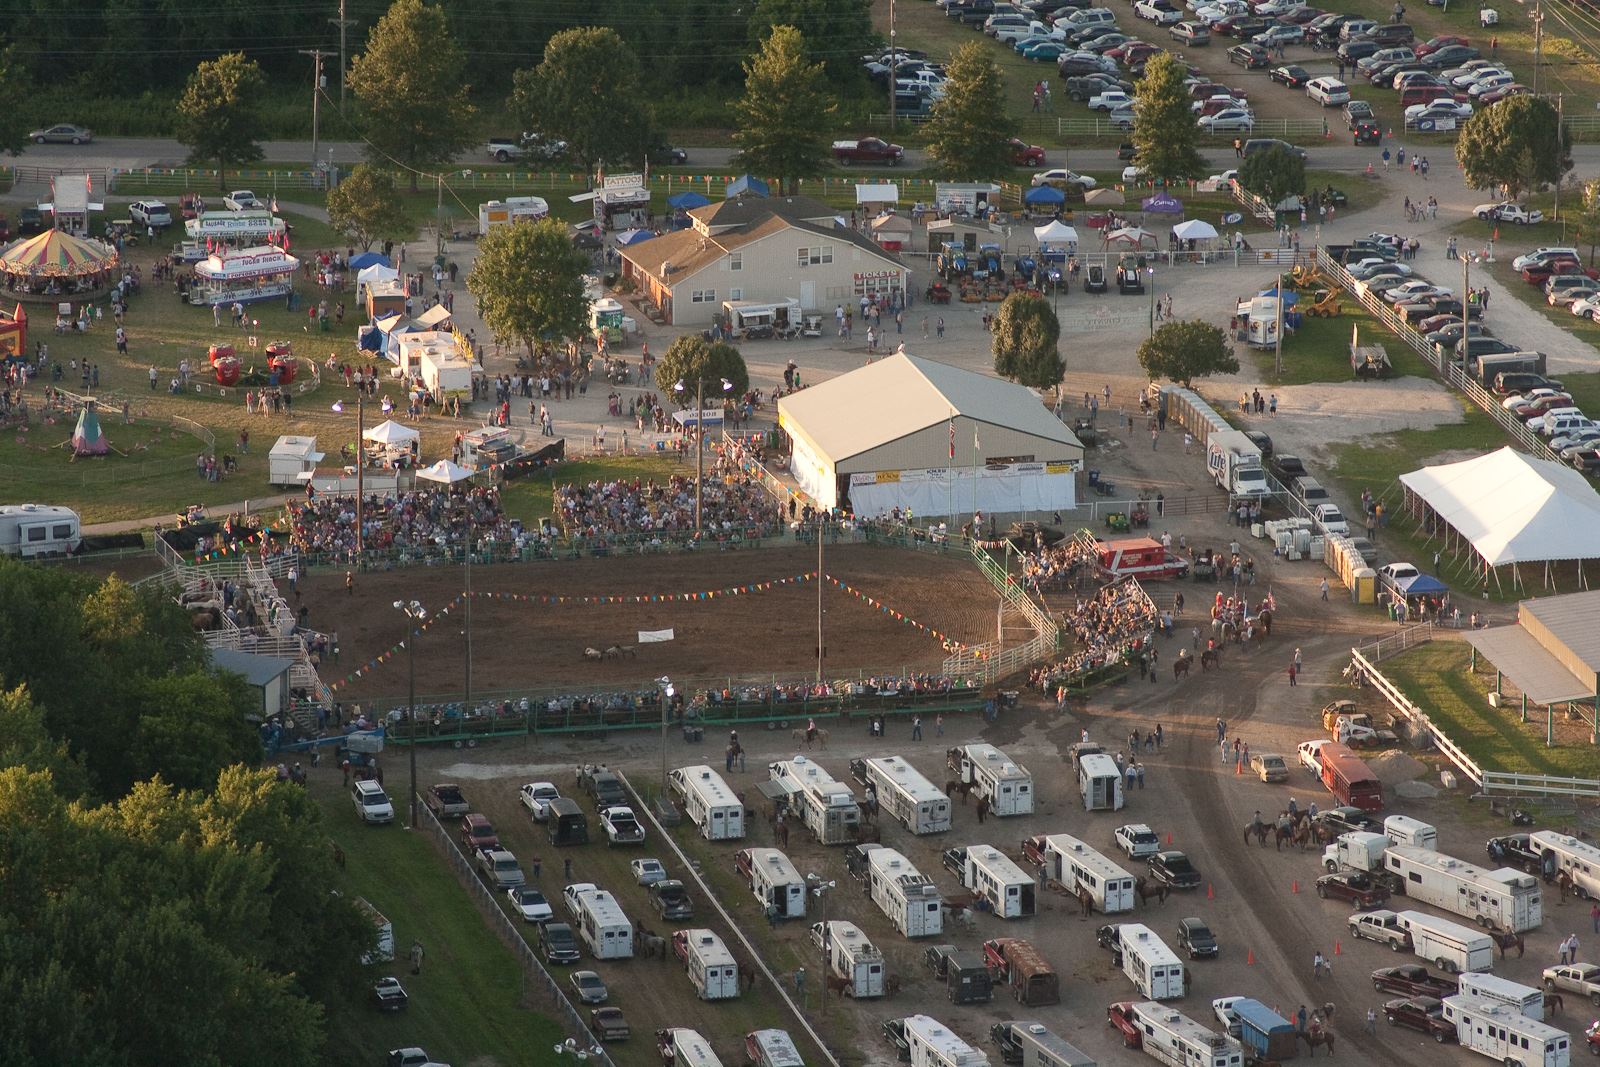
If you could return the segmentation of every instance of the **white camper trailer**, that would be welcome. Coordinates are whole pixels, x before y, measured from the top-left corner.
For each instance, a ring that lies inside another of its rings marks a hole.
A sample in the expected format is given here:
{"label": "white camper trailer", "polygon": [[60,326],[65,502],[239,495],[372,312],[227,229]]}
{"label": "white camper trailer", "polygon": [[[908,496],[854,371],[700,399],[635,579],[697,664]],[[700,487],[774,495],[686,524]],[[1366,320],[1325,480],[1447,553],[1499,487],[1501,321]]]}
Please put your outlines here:
{"label": "white camper trailer", "polygon": [[1397,923],[1411,935],[1413,952],[1421,958],[1431,961],[1442,971],[1453,974],[1471,971],[1488,971],[1492,969],[1494,943],[1488,935],[1468,927],[1416,911],[1403,911],[1396,914]]}
{"label": "white camper trailer", "polygon": [[1460,994],[1444,998],[1444,1019],[1455,1024],[1458,1040],[1463,1047],[1491,1058],[1508,1067],[1570,1067],[1571,1039],[1566,1032],[1520,1013],[1515,1007],[1495,1001]]}
{"label": "white camper trailer", "polygon": [[1041,1023],[1028,1021],[1003,1024],[1009,1026],[1011,1039],[1021,1053],[1021,1067],[1096,1067],[1095,1059],[1054,1033]]}
{"label": "white camper trailer", "polygon": [[80,517],[76,512],[66,507],[30,504],[0,506],[0,554],[18,555],[24,558],[53,555],[65,555],[77,551],[82,542]]}
{"label": "white camper trailer", "polygon": [[1036,913],[1035,880],[999,850],[987,844],[967,846],[963,868],[963,884],[989,903],[997,917],[1009,919],[1028,917]]}
{"label": "white camper trailer", "polygon": [[632,958],[634,941],[633,927],[614,896],[603,889],[581,895],[578,899],[577,934],[597,960]]}
{"label": "white camper trailer", "polygon": [[1540,989],[1520,984],[1489,974],[1466,972],[1459,976],[1458,986],[1460,994],[1510,1005],[1513,1009],[1531,1018],[1543,1021],[1545,1017],[1545,996]]}
{"label": "white camper trailer", "polygon": [[1175,953],[1151,930],[1143,924],[1130,923],[1120,925],[1117,930],[1123,970],[1142,996],[1155,1001],[1179,998],[1185,995],[1185,973],[1183,964]]}
{"label": "white camper trailer", "polygon": [[860,807],[852,790],[846,785],[835,780],[815,762],[801,754],[790,759],[769,764],[770,777],[794,787],[796,791],[792,804],[803,824],[815,834],[819,843],[829,845],[855,843],[860,823]]}
{"label": "white camper trailer", "polygon": [[949,831],[951,824],[950,800],[906,761],[897,755],[855,761],[865,782],[875,789],[882,809],[895,818],[915,835]]}
{"label": "white camper trailer", "polygon": [[937,935],[942,932],[942,901],[936,886],[899,852],[889,848],[876,848],[867,855],[872,899],[905,937],[912,938]]}
{"label": "white camper trailer", "polygon": [[926,1015],[914,1015],[904,1019],[904,1030],[909,1050],[911,1067],[990,1067],[985,1053],[973,1048],[942,1024]]}
{"label": "white camper trailer", "polygon": [[804,1062],[787,1031],[776,1029],[764,1029],[747,1033],[745,1043],[746,1057],[751,1067],[805,1067]]}
{"label": "white camper trailer", "polygon": [[685,1028],[669,1028],[657,1032],[659,1054],[664,1064],[669,1064],[673,1067],[723,1067],[722,1061],[716,1056],[706,1038],[696,1031]]}
{"label": "white camper trailer", "polygon": [[1061,884],[1072,894],[1088,889],[1095,907],[1103,913],[1109,914],[1133,910],[1135,898],[1135,879],[1127,871],[1076,837],[1064,834],[1046,835],[1043,852],[1048,876]]}
{"label": "white camper trailer", "polygon": [[278,438],[269,453],[269,466],[268,485],[303,489],[306,482],[310,480],[318,463],[325,459],[325,454],[316,450],[316,438],[312,436],[283,435]]}
{"label": "white camper trailer", "polygon": [[1078,762],[1078,774],[1079,786],[1084,806],[1087,811],[1120,811],[1124,805],[1123,774],[1112,757],[1100,751],[1080,756]]}
{"label": "white camper trailer", "polygon": [[1140,1030],[1142,1048],[1149,1055],[1169,1067],[1241,1067],[1244,1057],[1242,1045],[1238,1040],[1225,1034],[1219,1034],[1183,1015],[1174,1009],[1149,1000],[1131,1005],[1131,1013]]}
{"label": "white camper trailer", "polygon": [[1034,789],[1031,775],[1026,768],[1011,760],[1004,752],[989,744],[970,744],[950,751],[951,768],[959,773],[961,781],[973,785],[978,796],[990,802],[990,814],[1000,816],[1031,814],[1034,810]]}
{"label": "white camper trailer", "polygon": [[883,955],[854,923],[843,921],[830,921],[812,924],[811,939],[821,951],[831,973],[850,982],[845,992],[858,999],[882,996],[885,992],[885,968]]}
{"label": "white camper trailer", "polygon": [[1567,835],[1545,830],[1538,830],[1530,834],[1529,848],[1541,857],[1542,863],[1550,870],[1567,873],[1580,893],[1591,898],[1600,898],[1600,849]]}
{"label": "white camper trailer", "polygon": [[1537,928],[1543,922],[1540,887],[1537,878],[1509,868],[1490,871],[1432,850],[1392,844],[1385,852],[1385,870],[1403,882],[1406,895],[1474,920],[1481,926],[1519,932]]}
{"label": "white camper trailer", "polygon": [[495,226],[522,221],[534,222],[549,215],[548,203],[542,198],[534,196],[507,197],[504,201],[493,200],[480,204],[478,213],[479,235],[485,235]]}
{"label": "white camper trailer", "polygon": [[675,769],[669,776],[670,786],[679,796],[689,817],[707,840],[738,839],[744,837],[744,806],[720,775],[709,766],[697,765]]}
{"label": "white camper trailer", "polygon": [[783,919],[804,917],[806,910],[807,887],[796,867],[783,852],[775,848],[753,847],[736,853],[735,866],[748,877],[750,887],[756,899],[765,909],[769,918]]}
{"label": "white camper trailer", "polygon": [[1437,829],[1432,825],[1404,815],[1390,815],[1383,820],[1384,836],[1393,844],[1433,850],[1437,850]]}
{"label": "white camper trailer", "polygon": [[699,998],[705,1000],[733,999],[739,996],[739,982],[736,961],[718,935],[709,929],[698,928],[678,931],[673,934],[674,945],[685,962],[687,972]]}

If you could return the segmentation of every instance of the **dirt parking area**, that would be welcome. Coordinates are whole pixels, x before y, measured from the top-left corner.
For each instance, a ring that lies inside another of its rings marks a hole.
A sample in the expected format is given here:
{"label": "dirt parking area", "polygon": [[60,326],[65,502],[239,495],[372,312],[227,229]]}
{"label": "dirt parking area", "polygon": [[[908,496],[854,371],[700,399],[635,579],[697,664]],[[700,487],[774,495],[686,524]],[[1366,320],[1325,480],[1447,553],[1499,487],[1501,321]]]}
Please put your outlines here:
{"label": "dirt parking area", "polygon": [[[778,583],[762,591],[723,596],[723,590],[791,579],[816,571],[816,549],[799,547],[718,553],[570,560],[472,569],[473,588],[495,593],[472,601],[473,681],[475,692],[630,685],[668,673],[679,679],[796,675],[815,670],[816,582]],[[827,573],[912,619],[968,644],[994,639],[995,593],[965,556],[842,544],[824,553]],[[465,575],[460,567],[421,567],[357,576],[353,594],[345,594],[343,572],[321,571],[300,583],[311,627],[338,634],[340,657],[321,672],[335,682],[395,645],[405,630],[393,601],[417,599],[435,616],[462,592]],[[938,639],[829,585],[824,592],[826,663],[831,676],[938,670],[946,654]],[[465,664],[464,610],[458,605],[425,632],[418,645],[418,693],[459,693]],[[339,689],[342,700],[405,695],[405,661],[397,657]],[[541,603],[523,597],[643,597],[714,591],[711,599],[657,603]],[[584,649],[633,644],[635,655],[595,662],[585,659]],[[637,631],[672,628],[671,642],[638,644]]]}

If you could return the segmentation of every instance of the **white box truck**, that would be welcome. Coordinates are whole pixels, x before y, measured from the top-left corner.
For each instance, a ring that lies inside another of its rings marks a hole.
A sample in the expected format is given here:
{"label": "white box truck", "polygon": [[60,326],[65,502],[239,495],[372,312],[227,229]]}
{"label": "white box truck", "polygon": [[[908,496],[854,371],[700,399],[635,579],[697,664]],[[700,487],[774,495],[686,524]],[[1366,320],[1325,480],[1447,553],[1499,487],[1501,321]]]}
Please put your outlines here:
{"label": "white box truck", "polygon": [[1260,449],[1241,431],[1227,430],[1210,433],[1207,443],[1207,465],[1217,485],[1233,496],[1265,496],[1268,490]]}
{"label": "white box truck", "polygon": [[1455,1024],[1458,1040],[1463,1047],[1486,1056],[1508,1067],[1570,1067],[1571,1039],[1567,1033],[1538,1020],[1527,1017],[1513,1007],[1496,1001],[1458,994],[1443,999],[1444,1019]]}
{"label": "white box truck", "polygon": [[1117,932],[1124,973],[1133,983],[1143,997],[1153,1001],[1181,998],[1185,995],[1185,974],[1184,965],[1175,953],[1146,925],[1126,922],[1118,927]]}
{"label": "white box truck", "polygon": [[1469,927],[1415,911],[1403,911],[1396,914],[1397,925],[1411,935],[1413,953],[1433,963],[1441,970],[1449,974],[1492,970],[1494,942],[1487,934]]}

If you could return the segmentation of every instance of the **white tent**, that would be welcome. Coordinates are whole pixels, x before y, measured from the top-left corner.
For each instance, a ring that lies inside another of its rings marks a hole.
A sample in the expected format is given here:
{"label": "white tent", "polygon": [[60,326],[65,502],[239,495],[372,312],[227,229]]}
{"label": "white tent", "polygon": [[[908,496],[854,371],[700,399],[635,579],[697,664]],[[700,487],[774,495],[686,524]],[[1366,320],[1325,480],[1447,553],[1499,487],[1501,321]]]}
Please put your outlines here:
{"label": "white tent", "polygon": [[1184,240],[1191,240],[1210,239],[1218,237],[1218,231],[1208,223],[1199,219],[1190,219],[1172,227],[1172,233],[1178,238]]}
{"label": "white tent", "polygon": [[364,293],[367,287],[375,282],[398,280],[398,273],[397,269],[379,264],[373,264],[360,270],[357,277],[357,287],[358,299],[364,297]]}
{"label": "white tent", "polygon": [[895,204],[899,203],[899,187],[893,183],[880,183],[878,184],[855,184],[856,201],[858,205],[868,205]]}
{"label": "white tent", "polygon": [[386,421],[365,431],[363,436],[364,440],[391,447],[408,444],[413,441],[420,440],[420,433],[391,420]]}
{"label": "white tent", "polygon": [[419,480],[423,480],[451,484],[468,479],[474,476],[475,472],[462,467],[446,459],[441,459],[435,463],[417,471],[416,476]]}
{"label": "white tent", "polygon": [[1034,228],[1035,239],[1042,245],[1046,243],[1060,243],[1077,242],[1078,236],[1074,228],[1058,220]]}
{"label": "white tent", "polygon": [[1399,476],[1409,495],[1419,500],[1472,546],[1486,566],[1548,561],[1600,558],[1600,540],[1594,533],[1600,526],[1600,497],[1581,473],[1555,462],[1531,458],[1506,446],[1492,453],[1464,461],[1430,467]]}

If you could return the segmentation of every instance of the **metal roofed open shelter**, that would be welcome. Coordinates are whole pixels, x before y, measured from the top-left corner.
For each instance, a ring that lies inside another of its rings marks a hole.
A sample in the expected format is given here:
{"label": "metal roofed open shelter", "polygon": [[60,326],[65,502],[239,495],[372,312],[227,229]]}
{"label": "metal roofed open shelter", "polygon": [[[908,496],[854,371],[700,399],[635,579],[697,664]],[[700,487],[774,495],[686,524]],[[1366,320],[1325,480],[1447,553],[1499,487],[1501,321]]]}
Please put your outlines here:
{"label": "metal roofed open shelter", "polygon": [[1600,625],[1600,591],[1590,591],[1521,601],[1516,624],[1468,632],[1464,637],[1473,650],[1472,664],[1475,670],[1480,654],[1496,668],[1495,692],[1500,694],[1503,680],[1508,680],[1521,692],[1522,718],[1526,719],[1529,702],[1547,707],[1547,744],[1553,741],[1553,707],[1559,703],[1577,709],[1591,726],[1591,742],[1600,744]]}
{"label": "metal roofed open shelter", "polygon": [[898,507],[919,516],[952,516],[979,510],[987,514],[1066,510],[1076,504],[1076,473],[1082,466],[1083,446],[1028,387],[902,352],[779,399],[779,423],[792,441],[791,472],[802,489],[822,507],[844,507],[861,516],[883,515]]}

